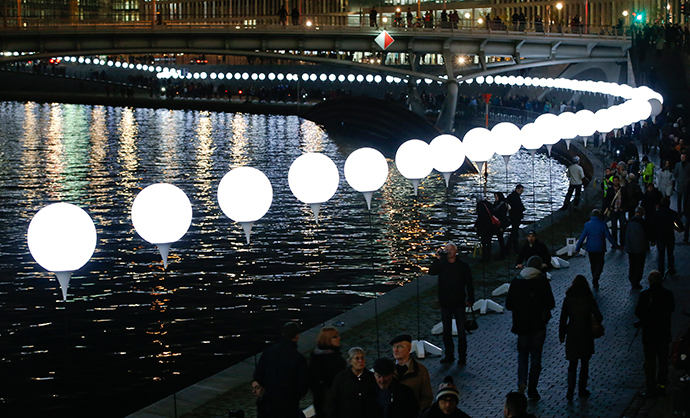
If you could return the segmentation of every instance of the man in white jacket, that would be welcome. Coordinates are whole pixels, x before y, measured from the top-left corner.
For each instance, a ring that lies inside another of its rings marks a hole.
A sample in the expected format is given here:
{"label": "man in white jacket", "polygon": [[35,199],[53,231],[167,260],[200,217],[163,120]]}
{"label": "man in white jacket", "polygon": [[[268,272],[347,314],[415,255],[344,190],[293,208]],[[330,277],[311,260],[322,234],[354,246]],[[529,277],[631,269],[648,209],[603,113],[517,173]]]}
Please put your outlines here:
{"label": "man in white jacket", "polygon": [[573,159],[573,163],[567,169],[567,174],[569,181],[569,187],[563,205],[559,210],[564,210],[568,208],[570,204],[570,200],[574,191],[575,195],[574,204],[574,209],[577,210],[580,202],[580,196],[584,178],[586,178],[583,169],[580,165],[580,158],[576,155]]}

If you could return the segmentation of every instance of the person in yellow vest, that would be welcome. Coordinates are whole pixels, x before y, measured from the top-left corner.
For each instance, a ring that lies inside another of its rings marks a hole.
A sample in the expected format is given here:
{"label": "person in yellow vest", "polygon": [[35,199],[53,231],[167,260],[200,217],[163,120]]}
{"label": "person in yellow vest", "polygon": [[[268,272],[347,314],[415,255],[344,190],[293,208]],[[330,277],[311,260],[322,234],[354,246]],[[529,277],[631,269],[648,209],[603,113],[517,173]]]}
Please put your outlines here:
{"label": "person in yellow vest", "polygon": [[642,180],[644,184],[649,184],[654,182],[654,170],[655,166],[649,159],[645,154],[642,159],[642,165],[640,175],[641,173]]}

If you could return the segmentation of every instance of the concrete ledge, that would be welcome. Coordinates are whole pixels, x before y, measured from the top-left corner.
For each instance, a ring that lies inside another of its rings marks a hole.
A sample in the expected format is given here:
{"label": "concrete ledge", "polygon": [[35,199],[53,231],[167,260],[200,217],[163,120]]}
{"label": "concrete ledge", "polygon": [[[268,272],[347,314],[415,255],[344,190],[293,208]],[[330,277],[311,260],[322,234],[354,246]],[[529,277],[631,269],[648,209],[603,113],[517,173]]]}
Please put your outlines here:
{"label": "concrete ledge", "polygon": [[[235,365],[140,410],[128,416],[130,418],[155,418],[181,416],[194,410],[209,401],[235,388],[252,380],[255,367],[255,355]],[[374,299],[369,301],[331,319],[327,324],[331,325],[342,322],[343,326],[338,326],[339,331],[343,333],[375,317],[377,310],[379,315],[405,301],[417,296],[418,285],[420,294],[436,286],[438,278],[425,275]],[[315,341],[323,325],[319,325],[302,332],[298,347],[299,351],[305,354],[311,352],[315,347]]]}

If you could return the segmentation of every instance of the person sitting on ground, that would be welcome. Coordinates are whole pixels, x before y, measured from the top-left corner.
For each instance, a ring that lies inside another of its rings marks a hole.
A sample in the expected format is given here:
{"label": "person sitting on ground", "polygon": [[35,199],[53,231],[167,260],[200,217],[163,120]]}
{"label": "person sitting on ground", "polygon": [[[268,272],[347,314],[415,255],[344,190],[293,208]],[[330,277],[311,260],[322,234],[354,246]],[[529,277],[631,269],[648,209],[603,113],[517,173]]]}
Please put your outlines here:
{"label": "person sitting on ground", "polygon": [[443,383],[439,387],[438,393],[436,397],[436,401],[427,410],[422,413],[421,418],[470,418],[469,416],[458,408],[459,398],[459,392],[455,384],[454,384],[452,376],[445,376]]}
{"label": "person sitting on ground", "polygon": [[527,409],[528,403],[526,398],[523,393],[517,392],[511,392],[507,394],[504,404],[504,418],[537,418],[532,414],[528,414]]}
{"label": "person sitting on ground", "polygon": [[542,261],[543,265],[541,266],[541,270],[544,271],[550,270],[552,266],[550,262],[551,260],[551,256],[549,251],[545,244],[538,240],[537,234],[535,230],[529,230],[527,233],[527,241],[520,250],[520,251],[516,260],[516,268],[520,269],[524,268],[524,263],[533,256],[538,256]]}
{"label": "person sitting on ground", "polygon": [[394,372],[395,368],[393,361],[387,358],[380,358],[375,361],[373,368],[377,385],[375,389],[375,396],[374,403],[378,406],[375,416],[382,418],[417,418],[419,411],[419,406],[411,388],[398,382]]}
{"label": "person sitting on ground", "polygon": [[407,334],[402,334],[392,339],[389,343],[393,350],[393,355],[396,361],[395,368],[395,374],[399,382],[411,388],[419,404],[420,409],[423,410],[429,407],[433,400],[433,395],[429,373],[425,366],[418,362],[410,356],[412,337]]}

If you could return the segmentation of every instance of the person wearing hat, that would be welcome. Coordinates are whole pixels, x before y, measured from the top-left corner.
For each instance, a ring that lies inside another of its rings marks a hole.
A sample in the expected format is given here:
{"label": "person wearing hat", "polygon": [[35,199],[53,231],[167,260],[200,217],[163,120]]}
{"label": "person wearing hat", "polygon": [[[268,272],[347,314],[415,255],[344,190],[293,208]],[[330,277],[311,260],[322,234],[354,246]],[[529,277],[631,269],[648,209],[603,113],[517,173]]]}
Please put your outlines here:
{"label": "person wearing hat", "polygon": [[454,384],[452,376],[446,376],[442,384],[439,385],[439,389],[436,397],[436,401],[431,405],[431,407],[422,413],[421,418],[470,418],[469,416],[458,408],[459,398],[459,392],[455,384]]}
{"label": "person wearing hat", "polygon": [[400,383],[395,376],[395,366],[392,360],[385,358],[379,358],[374,363],[373,369],[377,385],[375,389],[375,405],[377,406],[375,416],[382,418],[417,418],[419,411],[419,406],[417,401],[411,388]]}
{"label": "person wearing hat", "polygon": [[575,197],[573,206],[575,210],[577,210],[580,202],[580,198],[583,182],[586,178],[583,169],[580,165],[580,156],[573,156],[573,162],[567,169],[567,176],[569,180],[569,187],[563,205],[559,210],[566,210],[570,205],[570,200],[574,192]]}
{"label": "person wearing hat", "polygon": [[433,401],[433,395],[429,373],[425,366],[418,362],[410,356],[412,339],[410,335],[404,334],[392,339],[389,343],[393,350],[393,354],[395,361],[395,375],[400,383],[411,388],[413,392],[421,410],[428,408]]}
{"label": "person wearing hat", "polygon": [[510,251],[511,246],[516,254],[519,250],[518,245],[520,224],[524,216],[525,208],[520,197],[524,190],[524,186],[521,184],[517,184],[513,192],[512,192],[505,198],[509,206],[509,218],[511,226],[511,233],[506,245],[506,251]]}
{"label": "person wearing hat", "polygon": [[548,270],[552,267],[550,262],[551,258],[550,252],[545,244],[538,240],[537,234],[535,230],[531,229],[527,231],[527,241],[519,251],[516,261],[516,268],[522,269],[527,260],[528,260],[533,256],[537,256],[542,260],[543,264],[540,268],[544,271]]}
{"label": "person wearing hat", "polygon": [[464,329],[465,317],[465,308],[473,305],[475,301],[474,295],[473,278],[469,265],[461,260],[457,255],[457,248],[455,244],[448,242],[443,250],[437,251],[437,258],[429,269],[429,275],[438,275],[438,298],[441,309],[441,317],[443,325],[443,341],[445,349],[445,355],[440,363],[452,363],[454,359],[454,344],[452,332],[452,321],[455,317],[458,334],[458,358],[459,364],[466,363],[467,342]]}
{"label": "person wearing hat", "polygon": [[[541,270],[542,260],[537,256],[532,256],[528,261],[526,266],[515,279],[511,282],[506,300],[506,309],[512,311],[513,317],[513,325],[511,331],[518,335],[518,390],[522,393],[527,389],[530,400],[536,401],[540,399],[537,389],[538,380],[541,370],[541,357],[546,334],[546,326],[551,317],[551,311],[555,306],[555,301],[549,281]],[[528,364],[531,360],[531,365],[528,376]]]}
{"label": "person wearing hat", "polygon": [[266,416],[273,418],[294,418],[301,417],[300,399],[305,396],[308,390],[308,372],[306,359],[297,349],[297,343],[299,339],[301,330],[298,324],[294,322],[288,322],[283,327],[281,332],[282,338],[279,343],[265,350],[259,360],[254,373],[254,380],[265,389],[264,399]]}
{"label": "person wearing hat", "polygon": [[642,331],[642,340],[644,355],[644,368],[646,383],[646,390],[645,397],[652,398],[664,394],[668,376],[668,368],[669,346],[672,340],[671,326],[672,314],[675,309],[674,295],[671,291],[663,287],[663,274],[654,269],[648,276],[649,284],[649,289],[640,292],[638,303],[635,309],[635,315],[639,318]]}

